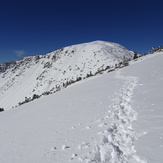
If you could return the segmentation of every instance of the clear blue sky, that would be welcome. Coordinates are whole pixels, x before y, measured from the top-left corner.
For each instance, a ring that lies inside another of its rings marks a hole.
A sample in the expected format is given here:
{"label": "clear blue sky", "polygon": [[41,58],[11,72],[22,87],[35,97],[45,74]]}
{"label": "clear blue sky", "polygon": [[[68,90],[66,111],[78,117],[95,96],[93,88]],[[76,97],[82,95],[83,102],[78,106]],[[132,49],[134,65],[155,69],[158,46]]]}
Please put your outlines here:
{"label": "clear blue sky", "polygon": [[56,49],[75,44],[98,40],[101,40],[119,43],[129,49],[141,53],[149,51],[152,46],[156,47],[163,44],[163,2],[160,0],[151,1],[147,0],[97,0],[53,0],[1,0],[0,3],[0,63],[13,60],[16,60],[25,56],[40,54],[45,54]]}

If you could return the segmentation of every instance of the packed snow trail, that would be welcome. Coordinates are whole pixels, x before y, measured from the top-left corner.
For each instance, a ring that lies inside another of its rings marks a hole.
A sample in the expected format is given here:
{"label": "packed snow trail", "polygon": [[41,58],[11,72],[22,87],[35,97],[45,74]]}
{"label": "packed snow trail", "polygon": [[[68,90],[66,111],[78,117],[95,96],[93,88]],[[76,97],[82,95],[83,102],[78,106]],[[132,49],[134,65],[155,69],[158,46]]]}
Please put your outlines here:
{"label": "packed snow trail", "polygon": [[136,151],[134,147],[134,142],[137,138],[136,133],[132,127],[132,122],[136,120],[137,118],[137,112],[132,109],[131,103],[130,105],[134,89],[136,87],[138,80],[136,77],[129,76],[129,77],[122,76],[119,71],[117,71],[116,76],[117,79],[124,80],[124,83],[122,87],[116,94],[116,96],[113,100],[113,102],[109,107],[109,109],[105,117],[105,119],[110,118],[114,119],[110,127],[106,130],[100,133],[100,142],[96,143],[95,147],[92,152],[87,155],[83,156],[83,160],[84,160],[88,163],[144,163],[146,162],[142,160],[136,155]]}

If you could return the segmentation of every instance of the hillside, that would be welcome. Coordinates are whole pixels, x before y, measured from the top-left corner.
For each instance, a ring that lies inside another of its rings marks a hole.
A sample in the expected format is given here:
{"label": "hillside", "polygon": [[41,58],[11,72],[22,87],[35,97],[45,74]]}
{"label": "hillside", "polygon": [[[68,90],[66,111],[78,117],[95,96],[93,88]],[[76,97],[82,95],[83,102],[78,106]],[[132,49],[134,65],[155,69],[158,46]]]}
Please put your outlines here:
{"label": "hillside", "polygon": [[17,61],[0,64],[0,107],[6,110],[19,105],[25,102],[38,97],[42,95],[46,95],[57,91],[75,82],[97,74],[103,71],[107,71],[115,69],[115,67],[123,66],[123,62],[133,59],[133,52],[128,50],[120,45],[119,44],[101,41],[95,41],[93,42],[87,43],[66,47],[44,55],[40,55],[28,57],[21,59]]}
{"label": "hillside", "polygon": [[81,162],[92,163],[163,163],[163,157],[162,153],[163,149],[163,99],[162,101],[163,93],[162,85],[163,81],[163,71],[162,67],[163,53],[161,52],[140,58],[137,62],[131,61],[130,65],[121,69],[83,80],[63,90],[23,105],[19,107],[0,113],[0,163],[7,163],[66,163],[70,162],[75,163]]}

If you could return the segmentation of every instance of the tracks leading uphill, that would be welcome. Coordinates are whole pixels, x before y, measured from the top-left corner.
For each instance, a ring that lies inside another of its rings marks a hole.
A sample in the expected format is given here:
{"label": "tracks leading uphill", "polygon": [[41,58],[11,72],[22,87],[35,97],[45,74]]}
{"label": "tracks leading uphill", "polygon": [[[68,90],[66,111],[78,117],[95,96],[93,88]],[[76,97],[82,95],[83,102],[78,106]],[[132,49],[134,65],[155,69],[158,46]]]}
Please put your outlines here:
{"label": "tracks leading uphill", "polygon": [[135,87],[136,87],[138,80],[136,77],[129,76],[129,77],[122,76],[119,70],[116,75],[116,79],[124,80],[124,83],[122,87],[116,94],[112,104],[109,107],[108,113],[107,113],[106,117],[112,118],[113,120],[109,128],[101,133],[100,136],[101,137],[101,141],[96,144],[95,147],[91,153],[87,157],[86,161],[89,163],[99,163],[97,162],[106,163],[146,163],[138,157],[135,150],[134,143],[137,138],[136,133],[133,128],[131,123],[137,119],[137,112],[133,110],[132,106],[131,105],[131,100],[133,93]]}

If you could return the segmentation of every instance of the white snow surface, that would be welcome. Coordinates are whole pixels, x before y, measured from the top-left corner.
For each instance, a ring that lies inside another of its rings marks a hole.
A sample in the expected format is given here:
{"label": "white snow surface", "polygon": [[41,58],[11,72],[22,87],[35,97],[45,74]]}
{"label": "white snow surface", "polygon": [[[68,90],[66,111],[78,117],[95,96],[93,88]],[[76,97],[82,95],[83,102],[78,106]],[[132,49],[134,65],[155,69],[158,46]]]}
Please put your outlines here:
{"label": "white snow surface", "polygon": [[32,98],[34,94],[41,95],[45,92],[54,92],[59,89],[62,89],[64,84],[71,81],[76,81],[79,77],[83,79],[89,74],[93,74],[93,75],[102,70],[109,69],[113,69],[121,62],[125,60],[133,59],[133,52],[128,50],[120,45],[119,44],[101,41],[95,41],[93,42],[85,43],[71,46],[60,49],[42,56],[40,55],[29,57],[24,58],[15,62],[8,63],[0,65],[0,107],[2,107],[6,110],[16,106],[27,98]]}
{"label": "white snow surface", "polygon": [[66,163],[70,162],[75,163],[81,162],[90,163],[163,163],[163,109],[163,71],[162,67],[163,53],[156,53],[138,59],[137,62],[132,61],[129,66],[123,68],[115,71],[83,80],[57,93],[47,96],[41,98],[16,108],[5,111],[0,113],[0,163]]}

